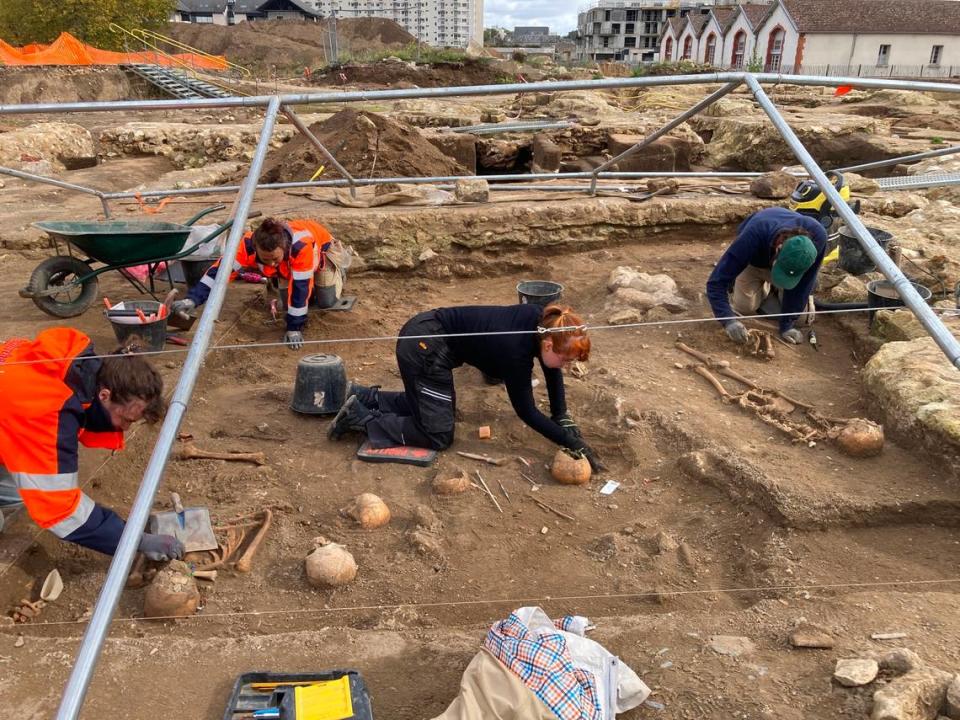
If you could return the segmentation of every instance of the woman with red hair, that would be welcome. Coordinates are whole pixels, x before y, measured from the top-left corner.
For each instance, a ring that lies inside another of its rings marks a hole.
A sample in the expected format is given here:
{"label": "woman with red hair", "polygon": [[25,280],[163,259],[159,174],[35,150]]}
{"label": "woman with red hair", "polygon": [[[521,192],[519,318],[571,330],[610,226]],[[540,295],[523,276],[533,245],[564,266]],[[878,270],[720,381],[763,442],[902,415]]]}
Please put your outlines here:
{"label": "woman with red hair", "polygon": [[[452,369],[467,364],[476,367],[486,376],[503,381],[515,412],[526,424],[556,444],[585,453],[595,471],[604,467],[583,439],[566,406],[562,368],[567,362],[588,360],[591,346],[581,319],[567,306],[523,304],[507,306],[468,306],[436,309],[418,314],[402,327],[395,352],[405,392],[387,392],[353,383],[347,393],[347,399],[328,429],[328,438],[337,439],[350,430],[365,433],[374,448],[405,445],[442,450],[450,447],[454,438],[456,400]],[[552,415],[546,417],[535,405],[531,383],[534,359],[538,360],[544,376]]]}

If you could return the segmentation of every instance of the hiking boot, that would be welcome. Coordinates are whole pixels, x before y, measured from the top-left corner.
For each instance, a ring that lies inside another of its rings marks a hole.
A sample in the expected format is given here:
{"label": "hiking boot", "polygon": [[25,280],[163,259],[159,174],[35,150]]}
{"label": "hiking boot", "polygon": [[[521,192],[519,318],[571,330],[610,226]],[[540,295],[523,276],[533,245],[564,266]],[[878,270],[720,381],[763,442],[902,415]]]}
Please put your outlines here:
{"label": "hiking boot", "polygon": [[328,439],[337,440],[349,431],[366,432],[366,424],[374,417],[374,413],[360,401],[356,395],[350,395],[329,425],[327,432]]}
{"label": "hiking boot", "polygon": [[351,381],[348,385],[345,397],[356,396],[359,401],[368,408],[372,410],[379,410],[379,398],[380,386],[373,386],[369,387],[360,384],[355,381]]}

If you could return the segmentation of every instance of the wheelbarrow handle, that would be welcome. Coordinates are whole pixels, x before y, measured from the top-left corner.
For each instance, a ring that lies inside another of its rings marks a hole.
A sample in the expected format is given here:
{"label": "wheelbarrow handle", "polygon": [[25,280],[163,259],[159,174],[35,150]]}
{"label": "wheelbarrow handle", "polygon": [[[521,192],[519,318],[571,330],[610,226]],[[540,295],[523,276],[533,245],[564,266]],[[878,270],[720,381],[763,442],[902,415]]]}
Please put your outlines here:
{"label": "wheelbarrow handle", "polygon": [[226,204],[217,204],[201,211],[185,222],[184,225],[191,226],[198,220],[209,214],[226,208]]}

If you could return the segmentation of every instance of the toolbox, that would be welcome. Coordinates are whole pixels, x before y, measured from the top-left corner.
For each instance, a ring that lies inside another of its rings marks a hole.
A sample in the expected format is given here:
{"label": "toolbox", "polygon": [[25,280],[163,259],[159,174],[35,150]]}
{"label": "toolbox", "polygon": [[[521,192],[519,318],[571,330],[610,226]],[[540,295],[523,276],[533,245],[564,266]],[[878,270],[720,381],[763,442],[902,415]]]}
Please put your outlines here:
{"label": "toolbox", "polygon": [[373,720],[369,695],[361,674],[353,670],[332,670],[318,673],[294,673],[250,672],[240,675],[235,682],[223,719],[228,720],[242,720],[257,718],[285,720]]}

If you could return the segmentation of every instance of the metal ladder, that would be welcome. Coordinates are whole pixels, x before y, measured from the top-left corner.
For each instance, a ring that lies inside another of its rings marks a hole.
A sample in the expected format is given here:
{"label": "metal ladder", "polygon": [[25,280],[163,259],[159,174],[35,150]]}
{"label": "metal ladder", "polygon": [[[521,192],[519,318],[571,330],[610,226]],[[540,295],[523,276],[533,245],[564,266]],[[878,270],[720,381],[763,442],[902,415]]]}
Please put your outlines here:
{"label": "metal ladder", "polygon": [[192,77],[184,71],[168,68],[153,64],[139,63],[121,65],[124,70],[134,73],[171,96],[183,99],[194,99],[206,97],[229,97],[229,94],[219,87]]}

